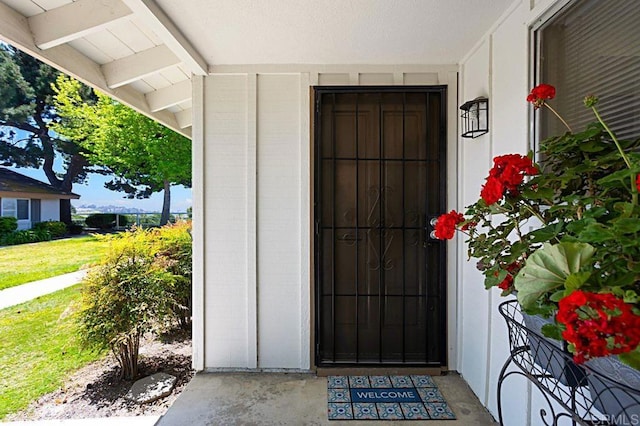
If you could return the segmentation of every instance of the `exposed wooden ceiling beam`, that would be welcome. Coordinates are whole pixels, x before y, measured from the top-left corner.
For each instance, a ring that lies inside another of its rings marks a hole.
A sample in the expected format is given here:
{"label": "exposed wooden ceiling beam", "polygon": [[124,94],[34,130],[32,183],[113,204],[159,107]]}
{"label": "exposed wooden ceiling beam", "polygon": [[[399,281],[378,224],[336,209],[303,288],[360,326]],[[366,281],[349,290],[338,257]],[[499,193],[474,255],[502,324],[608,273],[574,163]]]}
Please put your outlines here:
{"label": "exposed wooden ceiling beam", "polygon": [[129,87],[122,87],[118,89],[113,89],[108,86],[101,70],[100,66],[68,45],[61,45],[42,51],[35,43],[26,18],[3,3],[0,3],[0,39],[94,88],[99,90],[155,120],[190,138],[190,129],[184,129],[178,126],[175,115],[168,111],[151,112],[148,106],[144,95]]}
{"label": "exposed wooden ceiling beam", "polygon": [[155,112],[164,109],[166,109],[191,99],[192,95],[191,80],[186,80],[186,81],[175,84],[166,88],[161,89],[145,94],[147,102],[151,111]]}
{"label": "exposed wooden ceiling beam", "polygon": [[202,56],[184,36],[171,20],[153,0],[122,0],[136,15],[140,19],[156,34],[183,63],[187,69],[196,75],[207,75],[208,71],[208,67],[207,63]]}
{"label": "exposed wooden ceiling beam", "polygon": [[36,45],[42,49],[48,49],[102,30],[108,25],[123,19],[128,19],[134,13],[119,0],[78,0],[78,1],[29,17],[28,22]]}
{"label": "exposed wooden ceiling beam", "polygon": [[192,125],[192,113],[193,113],[191,108],[181,111],[176,113],[175,116],[179,127],[185,129],[183,128],[191,127]]}
{"label": "exposed wooden ceiling beam", "polygon": [[115,88],[120,87],[166,69],[180,64],[182,62],[164,44],[102,65],[102,69],[109,88]]}

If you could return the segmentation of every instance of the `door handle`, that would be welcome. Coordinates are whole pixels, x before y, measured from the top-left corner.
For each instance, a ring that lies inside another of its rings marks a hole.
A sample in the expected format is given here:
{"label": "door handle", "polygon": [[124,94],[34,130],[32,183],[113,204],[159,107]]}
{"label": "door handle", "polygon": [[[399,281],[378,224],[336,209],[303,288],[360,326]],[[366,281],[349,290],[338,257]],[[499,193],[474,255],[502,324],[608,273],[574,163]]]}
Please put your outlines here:
{"label": "door handle", "polygon": [[431,228],[432,229],[428,232],[429,238],[429,239],[434,240],[438,240],[440,239],[435,236],[435,226],[437,222],[438,218],[439,217],[433,217],[429,220],[429,224]]}

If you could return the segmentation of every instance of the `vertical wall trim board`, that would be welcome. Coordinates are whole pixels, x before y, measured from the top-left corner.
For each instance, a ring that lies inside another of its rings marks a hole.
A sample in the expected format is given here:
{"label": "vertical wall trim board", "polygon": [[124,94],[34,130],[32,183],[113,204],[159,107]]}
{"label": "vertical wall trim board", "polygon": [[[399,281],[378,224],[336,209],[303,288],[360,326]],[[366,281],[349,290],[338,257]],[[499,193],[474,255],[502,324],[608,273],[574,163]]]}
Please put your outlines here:
{"label": "vertical wall trim board", "polygon": [[300,341],[300,369],[307,369],[311,368],[311,336],[313,324],[311,318],[311,285],[313,281],[311,275],[311,256],[313,252],[311,245],[311,184],[311,136],[310,115],[311,111],[310,98],[310,73],[302,73],[300,77],[299,94],[301,100],[299,116],[300,152],[300,186],[299,191],[300,203],[299,207],[300,211],[300,278],[301,287],[300,316],[302,323]]}
{"label": "vertical wall trim board", "polygon": [[247,192],[246,222],[247,226],[246,242],[247,248],[247,312],[249,317],[247,323],[247,352],[248,368],[257,368],[259,364],[258,307],[258,286],[259,278],[257,274],[258,267],[257,246],[257,127],[257,74],[247,74],[247,119],[246,170]]}
{"label": "vertical wall trim board", "polygon": [[[488,291],[488,304],[487,308],[488,322],[488,326],[486,352],[486,370],[485,388],[483,405],[487,407],[489,406],[490,398],[489,392],[491,388],[489,384],[491,379],[491,365],[492,349],[493,314],[493,299]],[[488,90],[488,98],[493,100],[493,51],[494,45],[493,38],[493,34],[490,34],[487,39],[488,43],[488,54],[489,54],[487,84]],[[488,135],[489,139],[491,153],[490,158],[491,160],[495,154],[494,143],[494,132],[490,131]],[[491,107],[489,107],[489,128],[492,129],[493,125],[492,118],[493,116]]]}
{"label": "vertical wall trim board", "polygon": [[193,250],[193,319],[192,330],[193,336],[192,343],[193,347],[192,364],[195,371],[202,371],[205,367],[205,283],[206,279],[205,268],[205,238],[204,203],[205,183],[204,164],[206,156],[204,140],[204,112],[205,108],[204,89],[205,79],[201,76],[192,76],[193,104],[192,149],[192,158],[193,216],[192,220]]}
{"label": "vertical wall trim board", "polygon": [[300,368],[301,348],[308,346],[308,341],[300,342],[303,335],[308,336],[309,331],[301,328],[309,328],[303,317],[303,307],[299,306],[309,283],[308,279],[301,281],[303,267],[301,253],[303,243],[301,209],[301,153],[303,141],[300,136],[301,128],[300,117],[301,111],[300,74],[266,74],[258,73],[257,78],[257,201],[258,299],[259,368]]}
{"label": "vertical wall trim board", "polygon": [[[461,64],[458,85],[458,95],[456,105],[456,139],[458,148],[457,157],[457,177],[456,182],[463,182],[464,177],[463,172],[465,168],[464,158],[465,154],[465,146],[462,142],[459,130],[459,125],[460,121],[457,106],[462,104],[466,95],[464,91],[465,71],[465,65]],[[462,372],[464,351],[463,338],[464,327],[463,316],[463,309],[459,309],[463,304],[463,297],[462,286],[456,281],[456,299],[457,312],[456,321],[458,325],[457,330],[457,363],[456,367],[458,371]],[[463,263],[465,258],[463,254],[465,248],[464,239],[457,238],[457,251],[461,254],[456,262],[456,267],[457,277],[463,277]],[[457,198],[458,206],[464,206],[465,192],[466,188],[462,185],[458,185]]]}
{"label": "vertical wall trim board", "polygon": [[[439,72],[439,83],[447,85],[447,128],[446,132],[447,144],[446,154],[447,182],[446,197],[451,209],[461,210],[458,195],[460,189],[458,175],[458,160],[459,156],[457,140],[458,136],[457,120],[458,78],[458,71]],[[458,291],[458,271],[457,267],[459,258],[465,258],[459,254],[459,244],[455,241],[449,241],[448,246],[446,263],[447,273],[447,293],[445,302],[447,311],[446,323],[447,343],[447,368],[452,369],[458,369],[460,364],[457,362],[459,349],[457,337],[459,332],[457,323],[458,311],[457,295]]]}

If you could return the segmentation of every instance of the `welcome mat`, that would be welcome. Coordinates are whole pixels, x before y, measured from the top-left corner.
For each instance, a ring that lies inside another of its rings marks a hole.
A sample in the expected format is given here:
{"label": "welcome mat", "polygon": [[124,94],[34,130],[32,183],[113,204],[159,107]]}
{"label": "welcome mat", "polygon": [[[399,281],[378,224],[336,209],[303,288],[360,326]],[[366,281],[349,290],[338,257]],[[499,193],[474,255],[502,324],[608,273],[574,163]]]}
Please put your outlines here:
{"label": "welcome mat", "polygon": [[405,376],[328,376],[328,420],[418,420],[441,419],[455,419],[455,415],[448,405],[430,376],[424,375],[409,375]]}

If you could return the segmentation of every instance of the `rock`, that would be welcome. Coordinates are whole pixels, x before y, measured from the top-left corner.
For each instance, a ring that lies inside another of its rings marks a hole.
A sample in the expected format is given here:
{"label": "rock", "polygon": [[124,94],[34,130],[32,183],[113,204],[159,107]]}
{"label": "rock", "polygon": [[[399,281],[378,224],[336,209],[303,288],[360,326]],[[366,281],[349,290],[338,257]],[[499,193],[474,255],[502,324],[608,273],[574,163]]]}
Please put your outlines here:
{"label": "rock", "polygon": [[173,376],[165,373],[157,373],[139,380],[134,383],[125,397],[127,399],[142,404],[150,402],[169,395],[172,391],[177,379]]}

